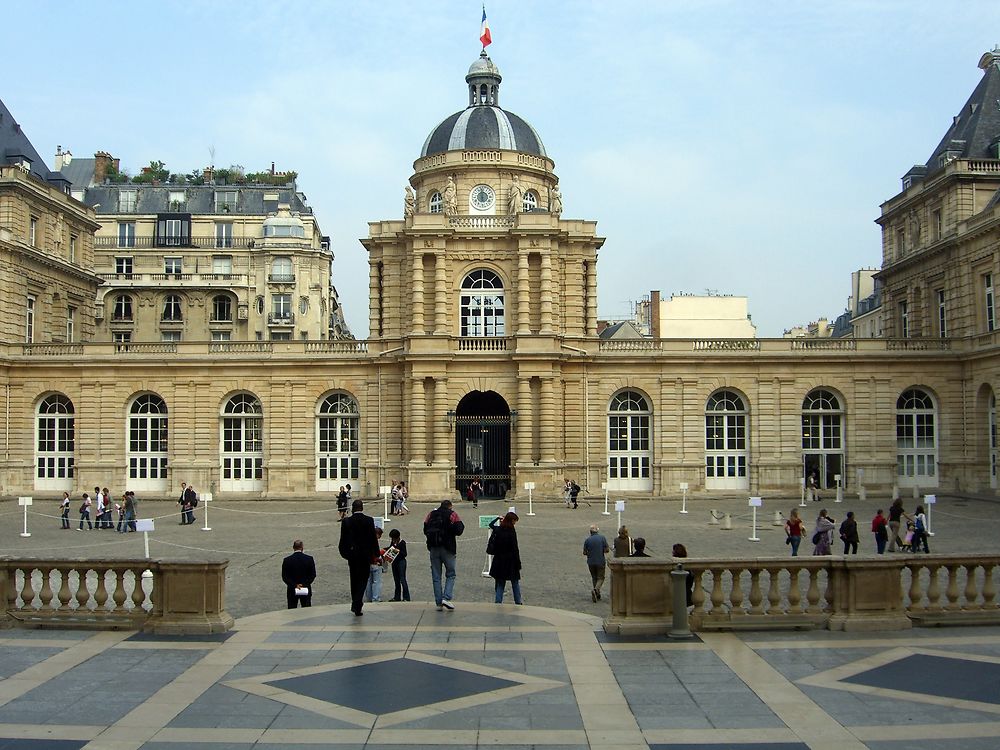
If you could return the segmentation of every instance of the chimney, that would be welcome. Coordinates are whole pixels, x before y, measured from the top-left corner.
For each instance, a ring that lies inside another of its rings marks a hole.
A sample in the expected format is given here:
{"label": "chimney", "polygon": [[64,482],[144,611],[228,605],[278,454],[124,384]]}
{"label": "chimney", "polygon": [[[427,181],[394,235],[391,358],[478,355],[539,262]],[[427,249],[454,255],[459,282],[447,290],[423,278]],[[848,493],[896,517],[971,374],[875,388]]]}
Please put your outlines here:
{"label": "chimney", "polygon": [[57,149],[54,160],[53,171],[61,171],[66,162],[64,162],[64,155],[61,148],[61,145],[57,145]]}
{"label": "chimney", "polygon": [[203,169],[203,179],[205,184],[214,184],[214,166],[209,166]]}
{"label": "chimney", "polygon": [[650,325],[651,337],[658,340],[661,336],[660,317],[661,295],[659,290],[653,290],[650,294]]}
{"label": "chimney", "polygon": [[275,162],[272,161],[271,165],[270,172],[272,176],[275,174]]}
{"label": "chimney", "polygon": [[95,153],[94,182],[95,185],[103,185],[109,173],[109,167],[113,167],[114,161],[109,153],[102,151]]}

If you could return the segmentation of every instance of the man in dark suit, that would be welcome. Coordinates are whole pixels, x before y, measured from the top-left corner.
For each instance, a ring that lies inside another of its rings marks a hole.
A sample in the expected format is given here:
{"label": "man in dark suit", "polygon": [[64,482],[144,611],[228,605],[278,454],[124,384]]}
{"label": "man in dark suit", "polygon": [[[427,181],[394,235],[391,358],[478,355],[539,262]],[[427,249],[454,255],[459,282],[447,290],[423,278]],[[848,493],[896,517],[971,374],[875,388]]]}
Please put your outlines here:
{"label": "man in dark suit", "polygon": [[350,610],[357,616],[361,616],[365,589],[368,581],[371,563],[379,553],[379,545],[375,530],[374,518],[363,514],[363,502],[359,499],[352,502],[352,514],[341,522],[341,536],[338,548],[341,556],[348,561],[352,604]]}
{"label": "man in dark suit", "polygon": [[[282,565],[282,579],[286,586],[287,605],[289,609],[294,609],[300,604],[304,607],[310,607],[313,590],[312,585],[316,577],[316,569],[313,557],[304,553],[304,546],[302,540],[294,540],[293,545],[293,553],[284,558]],[[306,594],[296,594],[296,588],[305,589]]]}

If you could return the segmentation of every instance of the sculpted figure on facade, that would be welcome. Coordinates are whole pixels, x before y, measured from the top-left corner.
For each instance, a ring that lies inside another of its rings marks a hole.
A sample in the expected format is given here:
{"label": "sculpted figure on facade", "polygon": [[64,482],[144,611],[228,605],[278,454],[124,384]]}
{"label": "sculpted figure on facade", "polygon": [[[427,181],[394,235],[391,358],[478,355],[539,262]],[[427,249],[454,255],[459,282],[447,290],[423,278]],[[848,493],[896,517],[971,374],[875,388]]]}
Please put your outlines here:
{"label": "sculpted figure on facade", "polygon": [[416,198],[413,189],[409,186],[405,186],[404,209],[404,216],[409,217],[413,216],[415,211]]}
{"label": "sculpted figure on facade", "polygon": [[457,190],[453,175],[449,175],[447,185],[444,192],[444,213],[451,215],[457,214],[458,209]]}
{"label": "sculpted figure on facade", "polygon": [[557,185],[554,185],[550,191],[549,209],[551,213],[558,216],[561,215],[563,208],[561,193]]}
{"label": "sculpted figure on facade", "polygon": [[508,206],[508,214],[516,214],[522,211],[523,207],[523,191],[519,181],[518,175],[514,175],[512,183],[509,189]]}
{"label": "sculpted figure on facade", "polygon": [[921,232],[922,228],[919,216],[915,210],[911,210],[909,214],[909,231],[912,247],[918,247],[920,244]]}

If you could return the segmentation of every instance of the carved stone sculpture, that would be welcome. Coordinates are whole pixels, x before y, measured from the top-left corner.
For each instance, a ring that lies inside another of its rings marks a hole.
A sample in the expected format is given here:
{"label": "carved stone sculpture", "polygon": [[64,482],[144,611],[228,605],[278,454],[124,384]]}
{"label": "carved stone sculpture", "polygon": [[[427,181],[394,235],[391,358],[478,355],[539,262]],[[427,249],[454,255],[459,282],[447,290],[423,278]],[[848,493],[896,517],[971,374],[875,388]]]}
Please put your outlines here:
{"label": "carved stone sculpture", "polygon": [[457,190],[453,176],[449,175],[447,185],[444,192],[444,212],[450,215],[457,214],[458,207],[457,194]]}
{"label": "carved stone sculpture", "polygon": [[404,209],[404,217],[412,217],[415,211],[416,198],[411,186],[405,186]]}
{"label": "carved stone sculpture", "polygon": [[519,181],[519,177],[514,174],[512,183],[509,189],[508,204],[508,214],[517,214],[523,210],[523,191]]}
{"label": "carved stone sculpture", "polygon": [[558,216],[561,215],[563,208],[562,197],[557,185],[551,187],[550,194],[549,209],[551,213]]}

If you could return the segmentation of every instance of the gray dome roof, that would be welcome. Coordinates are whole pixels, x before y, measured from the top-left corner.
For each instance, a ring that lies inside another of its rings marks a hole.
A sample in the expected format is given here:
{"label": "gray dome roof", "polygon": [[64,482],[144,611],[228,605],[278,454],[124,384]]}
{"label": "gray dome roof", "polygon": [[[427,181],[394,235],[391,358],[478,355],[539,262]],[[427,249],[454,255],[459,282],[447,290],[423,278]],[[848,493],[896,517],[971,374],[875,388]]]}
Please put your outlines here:
{"label": "gray dome roof", "polygon": [[453,150],[476,150],[497,149],[518,151],[545,157],[546,153],[540,137],[531,125],[518,116],[495,106],[471,106],[448,117],[435,128],[426,139],[421,153],[421,157]]}

